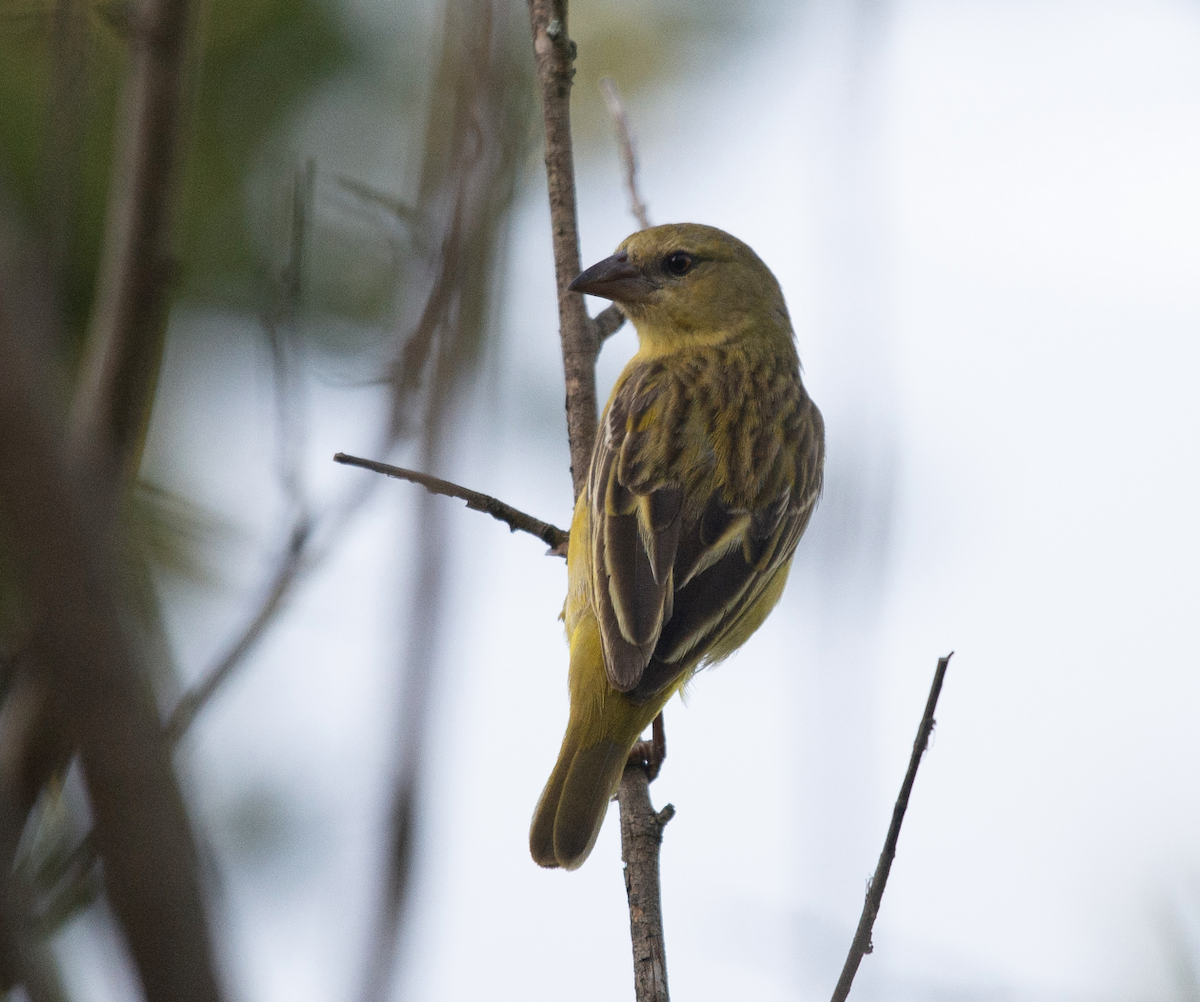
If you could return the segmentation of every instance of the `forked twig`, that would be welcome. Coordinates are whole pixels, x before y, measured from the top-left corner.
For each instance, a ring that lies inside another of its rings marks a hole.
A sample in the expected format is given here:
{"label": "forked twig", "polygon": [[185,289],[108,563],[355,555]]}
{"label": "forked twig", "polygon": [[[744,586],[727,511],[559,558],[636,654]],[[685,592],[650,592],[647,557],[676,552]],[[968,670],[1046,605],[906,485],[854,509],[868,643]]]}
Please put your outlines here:
{"label": "forked twig", "polygon": [[455,498],[465,501],[469,509],[483,512],[508,525],[511,531],[522,531],[535,536],[547,544],[554,555],[565,557],[569,536],[568,532],[525,513],[493,497],[433,476],[384,463],[340,453],[333,457],[335,462],[367,469],[391,477],[419,484],[431,493]]}
{"label": "forked twig", "polygon": [[947,667],[952,656],[952,652],[939,660],[922,719],[919,726],[908,768],[896,802],[885,842],[874,875],[869,883],[861,917],[842,972],[832,997],[832,1002],[845,1002],[862,958],[873,950],[871,938],[874,923],[878,913],[895,853],[899,834],[917,771],[935,724],[934,715]]}

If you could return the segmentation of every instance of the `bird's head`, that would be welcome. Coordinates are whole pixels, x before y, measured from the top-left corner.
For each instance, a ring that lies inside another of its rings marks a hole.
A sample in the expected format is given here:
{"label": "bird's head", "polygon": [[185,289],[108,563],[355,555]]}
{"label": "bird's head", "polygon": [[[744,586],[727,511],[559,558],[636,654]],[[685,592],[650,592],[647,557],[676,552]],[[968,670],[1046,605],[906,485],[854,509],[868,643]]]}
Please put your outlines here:
{"label": "bird's head", "polygon": [[612,256],[583,271],[568,287],[572,290],[610,299],[635,323],[644,349],[668,351],[698,343],[717,343],[738,335],[791,338],[791,327],[782,293],[773,274],[749,246],[718,228],[697,224],[669,224],[646,229],[629,236]]}

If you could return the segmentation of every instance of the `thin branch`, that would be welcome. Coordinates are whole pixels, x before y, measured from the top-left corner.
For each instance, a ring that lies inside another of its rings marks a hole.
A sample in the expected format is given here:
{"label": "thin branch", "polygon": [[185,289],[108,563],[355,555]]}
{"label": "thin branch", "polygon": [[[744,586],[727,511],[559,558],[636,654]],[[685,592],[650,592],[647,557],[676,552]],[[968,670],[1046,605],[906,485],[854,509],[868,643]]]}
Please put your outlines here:
{"label": "thin branch", "polygon": [[[511,7],[500,0],[446,0],[441,60],[436,65],[417,203],[421,220],[420,245],[438,248],[437,271],[419,324],[405,345],[393,377],[395,409],[391,426],[404,428],[404,393],[419,385],[427,368],[420,464],[433,469],[447,444],[454,405],[480,360],[490,326],[493,275],[506,215],[513,201],[527,131],[521,73],[508,27]],[[399,958],[406,953],[401,940],[414,928],[412,878],[416,866],[432,704],[449,558],[445,532],[446,506],[426,495],[418,503],[418,545],[398,728],[397,761],[387,859],[360,997],[366,1002],[388,998]]]}
{"label": "thin branch", "polygon": [[602,343],[614,334],[625,324],[626,316],[615,303],[601,311],[594,320],[598,340]]}
{"label": "thin branch", "polygon": [[528,0],[538,81],[541,92],[545,133],[545,156],[566,393],[566,408],[574,497],[578,497],[585,487],[597,425],[595,365],[600,343],[595,324],[587,315],[582,295],[568,291],[568,285],[580,272],[580,263],[572,144],[570,128],[570,95],[576,48],[568,35],[567,0]]}
{"label": "thin branch", "polygon": [[655,811],[649,796],[649,775],[647,767],[631,764],[624,770],[618,793],[625,881],[629,909],[636,999],[640,1002],[669,1002],[661,903],[659,859],[663,830],[675,813],[674,805],[668,804],[659,812]]}
{"label": "thin branch", "polygon": [[873,950],[871,938],[874,923],[879,910],[897,845],[898,837],[918,768],[935,724],[934,715],[946,671],[953,652],[939,659],[931,688],[913,747],[907,771],[896,802],[885,842],[874,875],[869,884],[861,917],[842,972],[832,997],[832,1002],[845,1002],[862,958]]}
{"label": "thin branch", "polygon": [[509,526],[512,532],[521,531],[537,537],[549,546],[553,554],[565,557],[570,533],[527,514],[493,497],[423,473],[338,452],[333,458],[336,463],[360,467],[391,477],[419,484],[432,494],[447,496],[465,501],[468,508],[488,514]]}
{"label": "thin branch", "polygon": [[[621,317],[607,309],[596,322],[587,317],[582,297],[566,289],[579,270],[578,236],[569,104],[575,46],[568,36],[567,0],[528,0],[545,126],[545,153],[560,321],[572,480],[576,499],[584,490],[597,428],[595,364],[603,338],[618,328]],[[674,812],[673,806],[655,814],[648,795],[649,771],[637,764],[626,766],[618,792],[633,945],[637,1002],[667,1002],[667,989],[658,868],[662,829]]]}
{"label": "thin branch", "polygon": [[637,182],[637,163],[633,139],[628,119],[616,82],[612,78],[604,77],[599,83],[616,129],[626,186],[630,201],[630,209],[643,230],[651,226],[646,205],[639,192]]}
{"label": "thin branch", "polygon": [[312,534],[312,524],[305,520],[294,527],[284,559],[277,568],[265,598],[241,633],[233,642],[227,652],[201,680],[181,697],[165,723],[165,738],[171,746],[177,744],[215,693],[240,664],[267,629],[305,564],[306,548]]}

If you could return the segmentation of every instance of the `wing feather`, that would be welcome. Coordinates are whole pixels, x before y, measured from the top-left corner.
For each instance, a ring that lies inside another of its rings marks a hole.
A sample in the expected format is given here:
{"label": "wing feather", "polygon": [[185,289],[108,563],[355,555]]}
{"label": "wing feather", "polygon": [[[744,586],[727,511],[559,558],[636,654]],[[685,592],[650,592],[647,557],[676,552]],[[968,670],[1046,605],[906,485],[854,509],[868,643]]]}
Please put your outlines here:
{"label": "wing feather", "polygon": [[[753,414],[755,462],[738,457],[739,469],[753,469],[754,483],[729,483],[733,462],[724,460],[714,441],[707,444],[708,469],[696,470],[696,453],[685,461],[675,443],[684,437],[682,423],[695,417],[695,399],[689,416],[687,389],[673,383],[661,367],[649,366],[628,376],[614,394],[594,453],[588,488],[593,519],[591,529],[593,588],[609,683],[641,702],[706,661],[720,660],[756,628],[782,590],[781,580],[820,493],[823,456],[823,423],[797,377],[794,394],[772,415]],[[699,495],[705,503],[690,505],[683,484],[709,483]]]}
{"label": "wing feather", "polygon": [[671,617],[673,606],[673,574],[683,509],[683,491],[676,485],[646,483],[647,465],[635,442],[651,421],[657,397],[644,378],[627,380],[614,398],[594,454],[589,484],[593,511],[602,513],[593,523],[592,540],[595,598],[609,684],[621,691],[629,691],[638,684],[651,657],[665,620]]}

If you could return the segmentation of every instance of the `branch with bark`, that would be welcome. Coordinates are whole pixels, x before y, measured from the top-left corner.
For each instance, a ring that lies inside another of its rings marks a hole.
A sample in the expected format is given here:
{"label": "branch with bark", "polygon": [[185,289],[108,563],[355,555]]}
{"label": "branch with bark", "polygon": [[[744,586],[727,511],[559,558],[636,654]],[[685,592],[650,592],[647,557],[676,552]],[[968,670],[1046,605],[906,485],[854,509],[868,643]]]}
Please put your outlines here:
{"label": "branch with bark", "polygon": [[469,509],[485,513],[508,525],[513,532],[520,531],[530,534],[546,543],[554,555],[565,557],[569,536],[568,532],[525,513],[493,497],[429,475],[384,463],[337,452],[332,459],[337,463],[359,467],[397,479],[419,484],[432,494],[455,498],[465,501]]}

